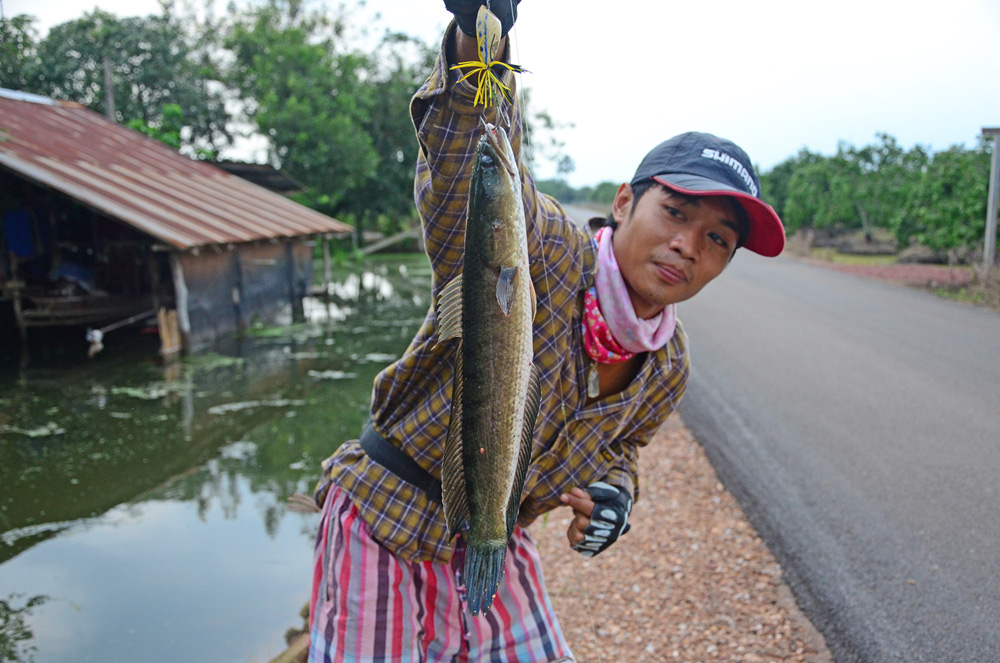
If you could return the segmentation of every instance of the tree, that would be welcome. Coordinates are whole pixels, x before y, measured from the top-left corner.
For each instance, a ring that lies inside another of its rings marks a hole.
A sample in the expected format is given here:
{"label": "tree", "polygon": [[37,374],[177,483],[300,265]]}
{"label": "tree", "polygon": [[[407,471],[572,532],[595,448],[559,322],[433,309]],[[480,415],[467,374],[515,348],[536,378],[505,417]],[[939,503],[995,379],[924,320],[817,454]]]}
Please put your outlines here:
{"label": "tree", "polygon": [[907,245],[914,238],[921,244],[935,250],[953,250],[978,246],[984,237],[990,162],[991,142],[980,136],[979,145],[974,149],[955,146],[933,155],[922,171],[917,184],[910,189],[894,228],[898,244]]}
{"label": "tree", "polygon": [[536,180],[536,186],[539,191],[557,200],[561,203],[566,204],[574,202],[579,199],[577,192],[566,180],[558,178],[553,179],[541,180]]}
{"label": "tree", "polygon": [[385,34],[373,54],[367,60],[365,80],[370,92],[366,97],[371,105],[362,126],[372,137],[378,164],[374,172],[358,184],[345,201],[344,209],[354,215],[357,228],[369,227],[375,219],[383,219],[380,229],[386,232],[400,231],[407,220],[413,220],[416,216],[413,201],[413,179],[418,147],[409,113],[409,101],[432,66],[435,54],[425,43],[404,34],[390,32]]}
{"label": "tree", "polygon": [[602,181],[595,186],[590,193],[589,200],[592,202],[610,205],[613,201],[620,184],[612,181]]}
{"label": "tree", "polygon": [[829,198],[831,173],[829,158],[802,150],[796,158],[797,162],[787,182],[785,199],[782,204],[782,216],[786,229],[790,233],[802,228],[825,226],[824,203]]}
{"label": "tree", "polygon": [[34,28],[34,17],[27,15],[19,15],[10,19],[4,18],[0,19],[0,87],[29,92],[35,92],[32,77],[38,67],[37,46],[37,34]]}
{"label": "tree", "polygon": [[298,0],[270,0],[265,4],[237,14],[225,40],[234,57],[228,80],[241,94],[246,116],[269,141],[270,162],[314,189],[314,205],[333,211],[343,209],[347,195],[375,175],[378,159],[373,138],[364,127],[370,121],[371,89],[364,82],[368,62],[365,54],[346,48],[343,24],[320,13],[306,11]]}
{"label": "tree", "polygon": [[[163,108],[161,117],[151,123],[136,119],[129,121],[128,126],[175,149],[180,149],[182,145],[182,134],[186,124],[184,120],[183,112],[178,104],[166,104]],[[218,155],[214,150],[200,149],[196,153],[197,158],[205,160],[215,160]]]}
{"label": "tree", "polygon": [[170,6],[166,4],[164,14],[157,16],[119,18],[101,10],[85,13],[83,17],[54,26],[38,46],[38,69],[34,90],[55,98],[75,101],[100,112],[104,112],[107,93],[105,86],[105,67],[110,67],[117,120],[127,123],[135,119],[149,125],[160,121],[165,105],[174,104],[181,108],[187,130],[181,134],[182,143],[196,148],[214,148],[224,145],[230,138],[224,93],[210,64],[196,58],[192,37],[168,12]]}
{"label": "tree", "polygon": [[774,166],[770,171],[762,172],[760,176],[762,193],[763,198],[774,208],[779,217],[784,218],[785,214],[785,206],[788,196],[789,183],[803,155],[809,153],[804,150],[795,157],[791,157]]}
{"label": "tree", "polygon": [[853,204],[858,222],[866,234],[870,235],[875,226],[889,228],[916,182],[927,161],[926,151],[918,145],[908,152],[903,149],[893,137],[885,133],[879,133],[875,144],[859,148],[842,144],[838,150],[838,157],[845,161],[845,180],[837,191],[836,202],[845,207]]}

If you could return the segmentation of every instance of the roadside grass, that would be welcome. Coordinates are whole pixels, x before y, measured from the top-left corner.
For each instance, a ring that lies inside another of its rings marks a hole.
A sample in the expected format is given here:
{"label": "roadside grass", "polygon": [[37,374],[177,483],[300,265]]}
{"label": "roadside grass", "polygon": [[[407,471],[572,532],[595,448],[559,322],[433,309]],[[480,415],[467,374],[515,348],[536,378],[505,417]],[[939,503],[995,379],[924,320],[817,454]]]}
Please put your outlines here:
{"label": "roadside grass", "polygon": [[962,296],[969,297],[970,303],[987,307],[996,311],[1000,311],[1000,268],[995,267],[985,272],[978,271],[975,281],[967,287],[962,289]]}
{"label": "roadside grass", "polygon": [[[985,273],[979,268],[966,265],[955,265],[950,268],[956,270],[966,270],[975,274],[972,282],[966,286],[955,286],[937,285],[923,286],[923,289],[940,296],[964,303],[988,308],[1000,312],[1000,268],[995,268]],[[876,267],[900,264],[897,255],[880,254],[874,255],[843,253],[831,247],[815,247],[808,250],[806,244],[793,236],[788,245],[789,253],[835,264],[854,266],[865,266]]]}

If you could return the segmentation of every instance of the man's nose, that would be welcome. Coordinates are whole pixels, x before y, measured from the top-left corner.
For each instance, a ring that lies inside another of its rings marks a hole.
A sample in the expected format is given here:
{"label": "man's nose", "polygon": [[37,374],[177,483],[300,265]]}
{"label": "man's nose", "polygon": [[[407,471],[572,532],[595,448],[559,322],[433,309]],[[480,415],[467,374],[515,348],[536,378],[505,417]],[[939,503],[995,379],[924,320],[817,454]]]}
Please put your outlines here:
{"label": "man's nose", "polygon": [[698,253],[699,245],[699,236],[690,228],[684,228],[678,230],[676,234],[671,238],[669,245],[671,249],[685,259],[691,260],[695,259]]}

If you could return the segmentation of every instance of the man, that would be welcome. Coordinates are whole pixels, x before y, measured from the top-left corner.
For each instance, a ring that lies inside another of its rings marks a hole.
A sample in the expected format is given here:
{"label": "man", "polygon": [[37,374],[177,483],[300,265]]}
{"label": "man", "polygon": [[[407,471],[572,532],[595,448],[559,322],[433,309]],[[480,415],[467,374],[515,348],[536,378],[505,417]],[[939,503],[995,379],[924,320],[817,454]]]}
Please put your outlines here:
{"label": "man", "polygon": [[[567,218],[557,202],[537,192],[528,171],[520,167],[537,310],[534,322],[534,362],[539,371],[542,397],[518,522],[508,547],[504,578],[488,613],[472,617],[465,608],[461,573],[464,545],[460,536],[450,541],[440,502],[441,459],[448,425],[453,371],[452,345],[438,342],[433,307],[403,357],[375,378],[370,422],[359,440],[346,441],[326,463],[316,498],[324,513],[317,539],[312,602],[310,661],[572,660],[546,593],[538,554],[524,527],[549,510],[565,504],[575,513],[566,535],[571,546],[589,557],[607,548],[624,532],[633,500],[638,497],[637,453],[677,405],[684,391],[689,368],[686,337],[675,315],[675,304],[691,297],[722,272],[740,245],[769,257],[781,252],[785,235],[777,215],[759,198],[759,182],[747,155],[734,144],[709,135],[691,133],[666,141],[647,154],[630,183],[620,185],[612,207],[612,224],[593,238]],[[474,104],[475,88],[449,66],[476,58],[474,19],[479,1],[445,0],[457,19],[447,30],[435,69],[411,101],[411,114],[420,145],[415,181],[415,198],[434,275],[433,298],[461,271],[470,170],[483,121],[508,117],[514,154],[520,154],[521,127],[517,101],[487,110]],[[515,4],[494,3],[506,35],[516,18]]]}

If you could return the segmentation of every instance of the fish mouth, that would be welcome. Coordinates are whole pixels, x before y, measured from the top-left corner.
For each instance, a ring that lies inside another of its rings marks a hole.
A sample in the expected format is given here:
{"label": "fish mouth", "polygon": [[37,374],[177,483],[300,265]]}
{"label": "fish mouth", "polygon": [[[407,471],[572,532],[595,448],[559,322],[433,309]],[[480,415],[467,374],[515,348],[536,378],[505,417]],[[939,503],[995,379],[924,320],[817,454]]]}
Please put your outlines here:
{"label": "fish mouth", "polygon": [[480,152],[500,162],[511,177],[516,177],[517,167],[511,145],[503,128],[492,124],[484,122],[486,140],[480,142]]}

